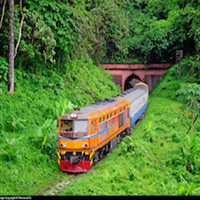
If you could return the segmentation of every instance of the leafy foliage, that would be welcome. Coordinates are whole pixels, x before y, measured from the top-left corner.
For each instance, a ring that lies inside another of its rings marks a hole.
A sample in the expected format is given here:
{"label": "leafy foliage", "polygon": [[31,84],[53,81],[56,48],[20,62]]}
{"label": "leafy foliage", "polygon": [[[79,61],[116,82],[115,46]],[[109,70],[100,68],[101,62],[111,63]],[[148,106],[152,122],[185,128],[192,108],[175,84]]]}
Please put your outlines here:
{"label": "leafy foliage", "polygon": [[[185,54],[191,54],[195,53],[193,49],[187,45],[195,44],[194,38],[195,30],[199,27],[199,22],[198,20],[200,16],[199,10],[197,5],[192,4],[188,3],[184,5],[184,2],[173,1],[169,2],[167,6],[164,1],[156,1],[152,0],[150,1],[133,1],[127,5],[127,10],[129,14],[130,24],[130,36],[127,41],[128,41],[129,53],[129,57],[137,57],[143,62],[167,62],[175,60],[175,50],[179,49],[183,49]],[[131,12],[134,8],[135,12]]]}
{"label": "leafy foliage", "polygon": [[135,148],[136,146],[134,142],[131,137],[128,137],[124,138],[124,140],[120,143],[119,148],[120,150],[119,155],[124,155],[128,158],[134,156],[135,154]]}
{"label": "leafy foliage", "polygon": [[188,57],[184,57],[186,58],[180,63],[181,70],[182,75],[186,77],[187,82],[191,82],[191,83],[195,82],[199,84],[200,82],[200,76],[199,72],[200,68],[199,66],[200,62],[200,58],[199,54],[195,54],[197,55],[193,57],[192,56]]}
{"label": "leafy foliage", "polygon": [[183,143],[183,147],[181,149],[182,156],[183,158],[183,162],[184,164],[187,168],[187,170],[194,173],[199,171],[200,165],[199,166],[200,160],[200,149],[199,142],[200,144],[199,137],[197,135],[197,131],[195,131],[191,139],[189,135],[186,135],[185,139]]}
{"label": "leafy foliage", "polygon": [[20,45],[20,49],[19,49],[23,55],[23,59],[26,60],[27,58],[30,59],[37,57],[43,56],[45,60],[45,64],[49,59],[52,63],[54,62],[53,57],[55,53],[54,49],[56,45],[56,42],[54,38],[54,35],[50,27],[47,26],[42,16],[41,16],[35,11],[32,12],[26,9],[24,9],[25,21],[23,25],[23,36]]}
{"label": "leafy foliage", "polygon": [[1,57],[0,58],[0,79],[1,81],[4,80],[2,81],[7,82],[7,78],[8,68],[8,64],[5,58]]}
{"label": "leafy foliage", "polygon": [[178,95],[179,93],[179,100],[186,101],[187,103],[187,107],[189,110],[189,108],[194,110],[198,112],[198,111],[200,108],[200,101],[199,103],[200,97],[200,86],[198,84],[194,83],[185,83],[181,84],[180,88],[177,92]]}
{"label": "leafy foliage", "polygon": [[55,149],[57,145],[57,127],[58,125],[57,120],[49,119],[47,119],[42,126],[37,129],[36,132],[35,137],[32,138],[32,141],[36,143],[38,147],[42,150],[42,153],[46,153],[51,156],[51,157],[56,155]]}
{"label": "leafy foliage", "polygon": [[117,171],[112,172],[111,176],[107,170],[105,170],[105,174],[103,175],[103,179],[108,182],[113,182],[116,178],[117,177],[119,172]]}
{"label": "leafy foliage", "polygon": [[[45,67],[61,72],[65,71],[65,64],[71,61],[69,59],[79,58],[83,55],[88,58],[92,58],[95,64],[99,65],[99,62],[141,62],[145,63],[154,62],[175,62],[175,51],[179,49],[184,49],[184,55],[192,55],[199,51],[199,18],[200,20],[199,4],[194,1],[190,2],[181,0],[172,1],[167,4],[163,1],[148,0],[135,0],[122,2],[118,0],[102,1],[90,1],[86,0],[80,1],[49,1],[45,0],[41,1],[38,0],[34,1],[27,0],[23,10],[25,18],[22,28],[22,36],[16,60],[16,66],[26,65],[26,68],[30,69],[34,68],[35,74],[39,70]],[[0,51],[0,55],[6,57],[8,52],[7,37],[7,28],[8,24],[7,15],[8,13],[6,9],[5,18],[0,35],[2,39],[0,43],[2,47]],[[14,29],[15,33],[15,41],[18,37],[21,17],[19,2],[15,2],[15,25]],[[198,68],[198,63],[195,68]],[[195,51],[194,46],[196,47],[196,52]]]}
{"label": "leafy foliage", "polygon": [[152,121],[151,121],[146,125],[145,126],[145,130],[144,139],[153,143],[155,134],[155,129],[154,131],[155,127],[152,127]]}
{"label": "leafy foliage", "polygon": [[[115,58],[121,54],[126,56],[127,52],[127,48],[125,43],[125,39],[128,33],[128,17],[124,15],[125,14],[119,10],[123,5],[123,3],[119,3],[119,1],[112,0],[110,1],[104,1],[106,2],[100,1],[93,2],[87,1],[85,3],[87,12],[83,12],[84,16],[79,14],[75,14],[79,22],[77,25],[80,31],[81,35],[81,45],[83,45],[83,41],[87,41],[85,42],[90,44],[87,49],[88,55],[93,58],[94,62],[97,64],[105,57],[117,59]],[[86,19],[85,14],[87,17]]]}
{"label": "leafy foliage", "polygon": [[[91,59],[87,60],[88,59],[83,57],[80,59],[74,59],[74,60],[69,62],[69,63],[66,67],[66,73],[64,74],[64,78],[67,82],[69,86],[74,84],[74,89],[69,91],[70,99],[72,103],[77,105],[79,107],[97,100],[101,100],[104,99],[109,96],[115,96],[113,94],[118,94],[121,88],[117,87],[116,87],[115,83],[111,81],[107,83],[106,79],[111,79],[111,75],[109,74],[105,75],[105,72],[103,67],[96,67]],[[101,91],[106,91],[108,92],[104,93]],[[91,71],[92,69],[92,73],[90,73]],[[111,93],[110,91],[112,91],[112,94]],[[92,85],[92,87],[89,86]]]}
{"label": "leafy foliage", "polygon": [[177,191],[176,190],[176,194],[180,196],[180,195],[189,196],[198,194],[199,190],[200,192],[200,187],[196,187],[196,186],[193,182],[190,184],[188,184],[188,183],[181,175],[182,183],[180,183],[180,185]]}
{"label": "leafy foliage", "polygon": [[186,138],[186,142],[182,144],[184,145],[182,151],[183,156],[187,161],[186,167],[190,172],[194,172],[196,167],[196,164],[199,160],[200,151],[199,148],[199,142],[196,141],[196,133],[195,131],[193,135],[193,113],[199,115],[200,105],[200,88],[198,84],[194,83],[184,83],[186,84],[182,84],[181,87],[177,93],[180,95],[179,98],[179,99],[184,100],[188,103],[185,105],[187,108],[188,116],[190,111],[192,112],[191,119],[191,134],[190,138],[187,134]]}
{"label": "leafy foliage", "polygon": [[18,154],[19,150],[16,146],[16,142],[17,143],[25,136],[21,136],[17,138],[13,138],[9,139],[5,133],[3,132],[5,131],[1,131],[2,135],[3,134],[5,142],[5,144],[4,148],[1,148],[2,152],[4,152],[4,160],[8,161],[12,161],[16,162],[17,158],[20,158],[21,157],[19,153]]}
{"label": "leafy foliage", "polygon": [[15,132],[16,127],[19,126],[21,128],[25,128],[24,124],[21,122],[24,122],[25,124],[26,120],[19,118],[17,118],[17,119],[11,116],[12,119],[11,124],[13,128],[13,132]]}

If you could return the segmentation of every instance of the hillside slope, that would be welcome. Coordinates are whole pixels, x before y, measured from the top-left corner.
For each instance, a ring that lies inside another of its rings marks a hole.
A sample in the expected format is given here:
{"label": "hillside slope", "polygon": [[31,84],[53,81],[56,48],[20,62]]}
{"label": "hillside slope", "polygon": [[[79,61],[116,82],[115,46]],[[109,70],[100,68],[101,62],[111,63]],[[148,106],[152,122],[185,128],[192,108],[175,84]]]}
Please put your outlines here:
{"label": "hillside slope", "polygon": [[61,75],[56,74],[53,70],[47,70],[41,71],[35,74],[19,69],[15,70],[15,93],[11,95],[7,90],[5,80],[0,83],[1,92],[0,97],[0,170],[1,177],[0,182],[0,196],[11,195],[34,195],[40,190],[49,184],[53,180],[63,175],[57,162],[56,148],[58,147],[57,119],[64,113],[72,109],[74,105],[79,107],[91,103],[98,99],[103,99],[107,97],[111,97],[120,93],[120,88],[115,85],[111,80],[111,76],[105,73],[104,69],[93,65],[92,61],[87,62],[83,59],[78,59],[71,62],[66,68],[66,73]]}

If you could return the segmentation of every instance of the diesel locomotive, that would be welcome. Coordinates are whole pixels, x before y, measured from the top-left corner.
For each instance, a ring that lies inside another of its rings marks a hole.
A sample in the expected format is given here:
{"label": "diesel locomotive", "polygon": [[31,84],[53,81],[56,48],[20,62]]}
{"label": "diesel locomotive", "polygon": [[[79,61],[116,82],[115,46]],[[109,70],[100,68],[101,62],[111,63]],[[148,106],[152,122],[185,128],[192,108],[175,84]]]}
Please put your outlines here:
{"label": "diesel locomotive", "polygon": [[62,171],[76,173],[89,171],[92,165],[96,163],[103,158],[103,156],[120,143],[125,136],[131,134],[136,121],[143,118],[147,108],[149,93],[148,85],[142,82],[137,81],[133,88],[127,90],[114,97],[92,103],[81,108],[77,108],[59,118],[58,133],[59,147],[57,150],[58,162]]}

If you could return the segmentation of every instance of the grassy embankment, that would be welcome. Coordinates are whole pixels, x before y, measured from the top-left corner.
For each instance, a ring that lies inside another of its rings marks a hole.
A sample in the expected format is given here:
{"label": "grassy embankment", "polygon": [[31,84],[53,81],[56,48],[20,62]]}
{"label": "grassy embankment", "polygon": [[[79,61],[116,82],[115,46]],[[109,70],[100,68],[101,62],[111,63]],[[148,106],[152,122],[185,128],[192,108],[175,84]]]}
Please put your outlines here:
{"label": "grassy embankment", "polygon": [[[193,173],[188,172],[184,163],[181,151],[185,137],[191,122],[190,115],[187,117],[182,109],[183,104],[177,101],[176,91],[180,88],[180,83],[184,83],[184,77],[179,82],[176,70],[177,66],[173,66],[166,74],[150,94],[149,102],[146,116],[143,120],[138,122],[133,131],[132,135],[127,137],[118,145],[117,149],[108,154],[105,160],[97,165],[82,178],[72,182],[65,188],[58,193],[58,195],[200,195],[200,175],[199,170],[200,166],[197,162],[197,170]],[[197,138],[199,142],[200,130],[200,118],[195,123],[194,128],[197,132]]]}
{"label": "grassy embankment", "polygon": [[57,129],[57,119],[62,113],[70,110],[72,106],[68,99],[74,104],[78,106],[82,106],[91,103],[98,99],[102,99],[118,94],[121,90],[111,80],[111,75],[105,74],[104,69],[94,66],[91,61],[89,63],[82,60],[76,60],[66,67],[66,73],[61,76],[50,70],[46,70],[36,74],[32,74],[19,69],[15,71],[15,93],[11,95],[7,91],[5,82],[0,82],[0,176],[0,196],[9,195],[34,195],[51,183],[51,181],[63,176],[57,161],[56,148],[58,148]]}

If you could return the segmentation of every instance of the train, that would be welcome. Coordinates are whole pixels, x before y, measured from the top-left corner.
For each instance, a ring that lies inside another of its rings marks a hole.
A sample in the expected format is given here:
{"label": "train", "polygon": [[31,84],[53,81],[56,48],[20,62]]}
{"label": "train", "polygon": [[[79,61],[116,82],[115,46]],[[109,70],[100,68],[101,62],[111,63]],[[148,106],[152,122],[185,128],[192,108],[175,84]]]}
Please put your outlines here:
{"label": "train", "polygon": [[57,149],[58,161],[60,168],[63,172],[76,173],[86,172],[107,154],[110,150],[115,148],[123,139],[127,135],[132,134],[132,129],[137,121],[143,119],[146,112],[149,95],[149,89],[147,84],[138,80],[134,80],[130,83],[132,87],[114,97],[108,98],[104,100],[100,100],[80,108],[76,108],[60,117],[58,124],[58,136],[59,148]]}

